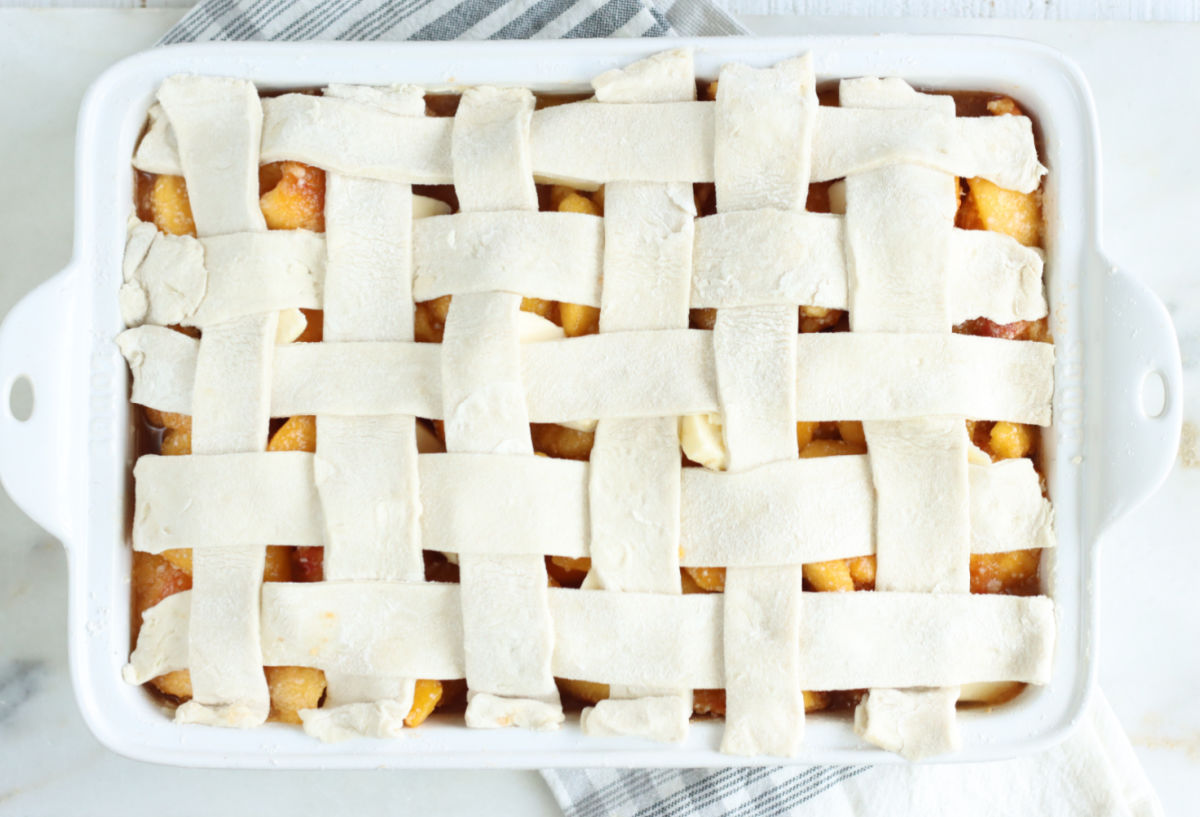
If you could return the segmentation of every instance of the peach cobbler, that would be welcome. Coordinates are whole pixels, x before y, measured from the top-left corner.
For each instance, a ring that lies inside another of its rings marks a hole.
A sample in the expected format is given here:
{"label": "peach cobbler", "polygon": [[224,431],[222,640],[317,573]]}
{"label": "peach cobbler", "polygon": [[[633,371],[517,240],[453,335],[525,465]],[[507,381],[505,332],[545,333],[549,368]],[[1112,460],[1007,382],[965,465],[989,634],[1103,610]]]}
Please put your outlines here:
{"label": "peach cobbler", "polygon": [[133,402],[142,406],[133,521],[134,651],[124,675],[176,704],[177,721],[248,728],[269,720],[298,724],[320,740],[393,736],[441,710],[473,727],[555,728],[576,710],[584,733],[682,741],[692,717],[724,717],[723,752],[788,756],[799,751],[806,712],[849,709],[863,739],[913,758],[956,748],[955,706],[995,706],[1048,679],[1055,617],[1038,569],[1055,536],[1041,469],[1041,430],[1049,424],[1053,355],[1043,283],[1041,177],[1032,124],[1012,98],[982,93],[919,93],[899,79],[851,79],[819,88],[809,54],[764,69],[729,64],[714,81],[697,81],[689,51],[672,51],[599,75],[586,99],[480,86],[437,96],[414,86],[330,86],[319,91],[263,96],[246,80],[190,76],[165,80],[136,154],[136,211],[126,252],[120,344],[133,372]]}

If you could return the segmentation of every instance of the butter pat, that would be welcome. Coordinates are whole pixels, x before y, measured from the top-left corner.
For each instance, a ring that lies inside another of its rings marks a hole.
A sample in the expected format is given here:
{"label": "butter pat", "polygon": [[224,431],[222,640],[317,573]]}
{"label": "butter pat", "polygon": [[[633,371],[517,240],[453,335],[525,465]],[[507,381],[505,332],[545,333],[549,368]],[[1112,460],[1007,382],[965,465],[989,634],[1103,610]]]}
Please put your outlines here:
{"label": "butter pat", "polygon": [[722,420],[720,414],[710,413],[697,415],[687,415],[679,418],[679,431],[680,441],[684,454],[691,460],[711,470],[717,471],[726,470],[728,463],[728,457],[723,438]]}

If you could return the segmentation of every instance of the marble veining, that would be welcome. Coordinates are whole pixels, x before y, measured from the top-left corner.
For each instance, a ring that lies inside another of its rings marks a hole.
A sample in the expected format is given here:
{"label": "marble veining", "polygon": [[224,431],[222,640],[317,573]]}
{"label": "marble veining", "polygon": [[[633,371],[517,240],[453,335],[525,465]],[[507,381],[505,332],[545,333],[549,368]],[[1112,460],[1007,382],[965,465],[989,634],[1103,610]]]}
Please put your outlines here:
{"label": "marble veining", "polygon": [[47,671],[44,662],[36,660],[9,659],[0,663],[0,729],[4,728],[5,723],[36,694]]}

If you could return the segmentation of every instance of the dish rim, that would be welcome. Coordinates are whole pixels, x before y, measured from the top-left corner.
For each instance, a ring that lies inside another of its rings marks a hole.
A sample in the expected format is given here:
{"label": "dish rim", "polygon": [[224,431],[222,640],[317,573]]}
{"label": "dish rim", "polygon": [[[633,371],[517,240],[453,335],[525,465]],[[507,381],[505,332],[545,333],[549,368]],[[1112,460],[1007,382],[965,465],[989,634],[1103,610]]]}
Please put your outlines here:
{"label": "dish rim", "polygon": [[[192,766],[320,768],[455,768],[573,766],[706,766],[897,762],[899,758],[864,744],[843,724],[810,717],[804,748],[797,758],[737,758],[717,753],[719,723],[694,722],[688,742],[670,747],[633,739],[582,739],[575,725],[549,735],[509,730],[490,732],[430,722],[401,740],[321,745],[293,727],[271,724],[244,732],[175,725],[146,691],[120,681],[120,668],[128,658],[130,614],[127,513],[132,452],[126,367],[110,338],[121,328],[116,299],[126,218],[132,207],[132,172],[125,173],[154,91],[165,76],[184,71],[246,76],[268,90],[339,82],[496,83],[500,79],[544,91],[574,91],[602,71],[672,47],[694,48],[698,76],[715,76],[714,66],[733,60],[763,65],[812,49],[820,78],[899,74],[919,87],[1009,92],[1033,113],[1042,129],[1048,176],[1046,193],[1048,295],[1059,352],[1055,374],[1055,425],[1047,436],[1047,475],[1057,510],[1059,547],[1044,570],[1057,603],[1059,628],[1054,680],[993,712],[959,711],[965,749],[942,762],[970,762],[1038,751],[1063,739],[1083,712],[1095,678],[1096,550],[1106,515],[1083,497],[1103,459],[1099,441],[1116,421],[1115,413],[1073,403],[1075,392],[1104,393],[1095,380],[1106,370],[1129,368],[1101,337],[1109,270],[1099,244],[1100,190],[1097,127],[1088,86],[1078,68],[1061,54],[1038,44],[998,37],[926,35],[838,36],[815,37],[429,43],[212,43],[172,46],[131,56],[106,71],[90,88],[81,110],[77,143],[75,255],[66,270],[26,300],[69,316],[71,331],[49,345],[43,378],[88,411],[63,412],[60,439],[53,449],[50,498],[30,513],[67,544],[70,576],[69,636],[72,680],[85,721],[100,740],[115,751],[138,759]],[[1154,302],[1134,315],[1135,323],[1159,321]],[[1126,485],[1127,500],[1147,487]],[[560,79],[532,82],[548,72]]]}

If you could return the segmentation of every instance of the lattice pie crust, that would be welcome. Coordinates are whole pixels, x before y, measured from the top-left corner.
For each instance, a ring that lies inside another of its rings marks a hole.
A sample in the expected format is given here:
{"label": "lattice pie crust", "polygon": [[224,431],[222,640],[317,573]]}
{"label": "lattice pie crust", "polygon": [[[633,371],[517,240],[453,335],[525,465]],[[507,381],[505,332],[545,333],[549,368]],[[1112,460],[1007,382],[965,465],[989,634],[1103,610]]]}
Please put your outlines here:
{"label": "lattice pie crust", "polygon": [[[188,667],[195,692],[176,720],[247,728],[264,722],[269,708],[263,665],[320,667],[329,683],[323,706],[303,712],[305,729],[321,738],[397,734],[419,678],[467,679],[467,726],[554,728],[564,721],[554,676],[612,684],[612,696],[582,714],[584,732],[679,740],[687,734],[693,687],[727,689],[724,752],[793,756],[802,744],[805,690],[871,689],[855,715],[860,735],[913,757],[954,749],[957,686],[977,681],[1047,682],[1056,630],[1050,598],[970,595],[969,554],[1052,546],[1052,514],[1029,460],[973,461],[963,418],[1049,424],[1053,346],[951,334],[953,323],[980,315],[1001,323],[1045,316],[1041,254],[1001,234],[955,229],[956,176],[981,177],[1018,192],[1036,189],[1043,174],[1026,117],[956,118],[952,98],[917,93],[899,79],[842,80],[839,107],[820,106],[809,54],[766,69],[725,66],[715,102],[697,101],[691,54],[677,50],[597,77],[594,99],[537,110],[528,89],[471,87],[453,117],[426,117],[422,88],[339,87],[262,99],[248,81],[183,75],[163,82],[134,166],[186,178],[198,238],[160,234],[151,224],[132,224],[120,298],[128,329],[117,340],[133,372],[133,402],[194,417],[192,456],[138,458],[132,545],[140,551],[193,548],[193,587],[148,610],[125,676],[133,684]],[[258,207],[258,165],[287,158],[327,171],[326,232],[268,231]],[[580,338],[522,341],[522,295],[600,307],[600,334]],[[872,554],[878,558],[877,592],[804,593],[800,564]],[[798,459],[796,421],[863,420],[870,455]],[[534,457],[529,423],[598,421],[590,463]],[[678,417],[720,413],[727,471],[681,467]],[[325,546],[325,582],[262,583],[265,545]],[[605,215],[539,212],[534,180],[605,189]],[[317,415],[317,453],[265,453],[270,417]],[[453,294],[442,345],[413,343],[413,302]],[[852,332],[797,334],[798,304],[849,310]],[[544,555],[592,558],[584,589],[548,588]],[[728,567],[724,594],[681,595],[680,565]],[[844,216],[805,212],[809,183],[845,178]],[[425,583],[421,549],[458,554],[462,584]],[[292,344],[298,307],[324,309],[324,342]],[[444,420],[446,453],[418,454],[414,417]],[[453,184],[460,207],[454,215],[412,192],[412,184]],[[718,214],[697,220],[691,185],[715,181]],[[688,330],[688,309],[718,308],[714,331]],[[199,341],[165,326],[200,327]]]}

